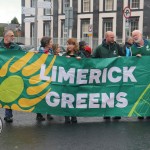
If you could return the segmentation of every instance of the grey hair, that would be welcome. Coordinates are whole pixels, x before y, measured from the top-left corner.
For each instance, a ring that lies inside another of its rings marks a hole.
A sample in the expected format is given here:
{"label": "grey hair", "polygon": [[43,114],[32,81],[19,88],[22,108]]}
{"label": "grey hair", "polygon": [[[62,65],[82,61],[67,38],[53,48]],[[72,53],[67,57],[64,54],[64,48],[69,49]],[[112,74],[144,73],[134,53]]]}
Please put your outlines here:
{"label": "grey hair", "polygon": [[13,30],[9,29],[10,30],[6,30],[3,32],[3,36],[6,36],[9,32],[13,32],[14,34]]}
{"label": "grey hair", "polygon": [[142,32],[139,30],[133,30],[132,33],[133,35],[133,32],[136,32],[141,34],[142,36]]}
{"label": "grey hair", "polygon": [[130,36],[128,36],[127,38],[126,36],[125,42],[127,42],[132,39],[134,39]]}

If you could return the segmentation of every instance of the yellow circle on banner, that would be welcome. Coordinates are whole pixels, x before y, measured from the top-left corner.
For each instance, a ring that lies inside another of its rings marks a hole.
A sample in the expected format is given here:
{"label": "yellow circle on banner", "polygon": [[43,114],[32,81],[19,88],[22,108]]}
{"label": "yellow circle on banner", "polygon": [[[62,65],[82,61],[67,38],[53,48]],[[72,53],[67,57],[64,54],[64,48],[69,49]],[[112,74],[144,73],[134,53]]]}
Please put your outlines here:
{"label": "yellow circle on banner", "polygon": [[14,75],[16,76],[11,76],[4,80],[0,85],[0,99],[2,102],[9,103],[15,101],[21,94],[24,88],[24,84],[23,80],[20,76]]}

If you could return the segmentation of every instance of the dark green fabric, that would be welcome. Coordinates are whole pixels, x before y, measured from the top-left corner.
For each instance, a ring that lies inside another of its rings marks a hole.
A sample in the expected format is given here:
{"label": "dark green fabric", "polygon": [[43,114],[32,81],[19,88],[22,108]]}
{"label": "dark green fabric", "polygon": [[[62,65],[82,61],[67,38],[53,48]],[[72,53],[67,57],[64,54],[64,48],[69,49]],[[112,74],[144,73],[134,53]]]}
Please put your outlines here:
{"label": "dark green fabric", "polygon": [[135,44],[131,47],[132,55],[132,56],[136,56],[137,54],[146,55],[150,55],[150,41],[146,40],[144,40],[144,46],[140,47],[136,44]]}
{"label": "dark green fabric", "polygon": [[14,50],[22,50],[22,48],[18,45],[15,43],[11,43],[9,48],[6,47],[4,43],[4,41],[3,39],[0,43],[0,51]]}
{"label": "dark green fabric", "polygon": [[108,45],[106,42],[106,40],[104,40],[101,45],[98,46],[94,51],[92,55],[93,58],[109,58],[113,57],[122,56],[124,55],[122,51],[122,49],[119,45],[118,43],[115,43],[117,42]]}

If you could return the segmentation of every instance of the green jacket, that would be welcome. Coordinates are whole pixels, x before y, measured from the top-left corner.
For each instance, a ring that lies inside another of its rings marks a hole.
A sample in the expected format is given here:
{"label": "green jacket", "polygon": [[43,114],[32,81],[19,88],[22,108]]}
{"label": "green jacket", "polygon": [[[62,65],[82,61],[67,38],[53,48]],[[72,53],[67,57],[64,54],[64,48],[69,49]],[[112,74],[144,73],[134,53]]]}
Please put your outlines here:
{"label": "green jacket", "polygon": [[4,45],[4,41],[3,39],[0,43],[0,51],[3,52],[1,51],[14,50],[22,50],[22,48],[18,45],[14,43],[11,43],[9,48],[8,48]]}
{"label": "green jacket", "polygon": [[115,43],[117,42],[108,45],[106,42],[106,40],[103,40],[102,44],[97,47],[94,51],[92,55],[93,58],[108,58],[120,56],[124,56],[122,49],[119,45],[118,43]]}
{"label": "green jacket", "polygon": [[136,44],[136,43],[132,45],[131,49],[132,53],[132,56],[136,56],[138,54],[145,55],[149,55],[150,57],[150,41],[146,40],[144,40],[144,46],[140,47]]}
{"label": "green jacket", "polygon": [[84,54],[83,54],[78,51],[73,54],[75,55],[70,55],[70,53],[68,52],[65,53],[61,56],[67,56],[67,55],[71,57],[78,57],[78,56],[82,58],[85,58]]}

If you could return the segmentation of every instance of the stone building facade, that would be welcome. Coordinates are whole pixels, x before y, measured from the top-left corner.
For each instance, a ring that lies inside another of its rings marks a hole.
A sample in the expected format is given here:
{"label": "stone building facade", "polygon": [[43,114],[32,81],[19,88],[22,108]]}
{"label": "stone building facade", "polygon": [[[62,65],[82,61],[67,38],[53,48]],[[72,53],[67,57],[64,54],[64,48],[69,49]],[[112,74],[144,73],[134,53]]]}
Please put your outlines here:
{"label": "stone building facade", "polygon": [[[149,16],[150,0],[45,0],[50,2],[52,7],[48,9],[49,8],[38,8],[38,22],[37,20],[38,27],[37,32],[38,30],[37,36],[39,40],[43,36],[50,36],[57,42],[63,46],[65,39],[69,37],[73,37],[78,39],[78,41],[85,40],[93,47],[97,45],[102,41],[104,37],[104,33],[109,30],[112,30],[116,35],[117,40],[120,42],[124,42],[126,36],[129,36],[134,29],[139,29],[147,39],[150,37],[150,14]],[[30,21],[30,18],[34,18],[34,15],[26,14],[22,14],[22,26],[25,34],[25,38],[31,40],[26,40],[26,43],[31,44],[34,42],[30,39],[34,38],[34,23],[32,19]],[[35,7],[35,0],[26,1],[28,0],[22,0],[22,7]],[[129,19],[126,19],[123,12],[125,7],[129,7],[131,13]],[[73,12],[69,11],[68,8],[72,8]],[[29,22],[25,21],[26,18],[29,18]],[[42,16],[46,16],[44,21],[44,18],[39,18]],[[40,1],[45,1],[43,0],[37,0]],[[69,14],[69,20],[68,17],[68,12]]]}

